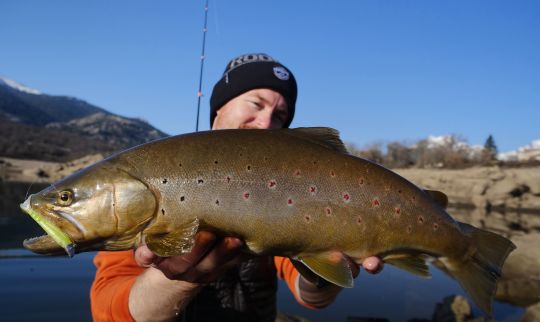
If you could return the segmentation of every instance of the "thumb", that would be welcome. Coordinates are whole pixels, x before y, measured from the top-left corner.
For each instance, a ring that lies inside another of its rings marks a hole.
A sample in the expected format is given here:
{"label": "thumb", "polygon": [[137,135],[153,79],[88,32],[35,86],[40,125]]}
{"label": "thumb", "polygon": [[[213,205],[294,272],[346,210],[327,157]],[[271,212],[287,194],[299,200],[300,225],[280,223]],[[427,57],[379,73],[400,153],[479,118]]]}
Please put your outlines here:
{"label": "thumb", "polygon": [[134,258],[138,265],[142,267],[149,267],[156,263],[159,257],[152,252],[147,246],[139,246],[135,251]]}

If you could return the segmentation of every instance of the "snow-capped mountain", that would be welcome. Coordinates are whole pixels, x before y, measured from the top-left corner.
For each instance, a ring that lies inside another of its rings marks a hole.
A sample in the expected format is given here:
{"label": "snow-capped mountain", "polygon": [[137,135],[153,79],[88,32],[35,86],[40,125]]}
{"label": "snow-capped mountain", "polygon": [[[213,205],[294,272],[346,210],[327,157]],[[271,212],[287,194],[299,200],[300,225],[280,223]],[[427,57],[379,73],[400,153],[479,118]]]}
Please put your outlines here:
{"label": "snow-capped mountain", "polygon": [[498,159],[505,161],[527,161],[536,160],[540,161],[540,139],[536,139],[538,140],[534,140],[529,144],[519,148],[515,151],[510,151],[498,154]]}
{"label": "snow-capped mountain", "polygon": [[43,94],[39,91],[35,89],[30,88],[24,85],[10,79],[0,76],[0,85],[8,86],[9,87],[15,90],[26,93],[36,95],[40,95]]}

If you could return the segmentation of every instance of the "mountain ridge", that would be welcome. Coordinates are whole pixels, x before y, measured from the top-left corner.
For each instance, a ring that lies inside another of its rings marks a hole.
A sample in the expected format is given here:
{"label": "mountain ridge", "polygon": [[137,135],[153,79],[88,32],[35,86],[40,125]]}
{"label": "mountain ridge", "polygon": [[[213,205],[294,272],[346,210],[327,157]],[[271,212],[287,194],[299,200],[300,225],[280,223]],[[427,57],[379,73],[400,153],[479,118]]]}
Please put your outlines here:
{"label": "mountain ridge", "polygon": [[67,161],[81,157],[85,155],[99,153],[106,155],[140,144],[168,136],[167,134],[138,118],[131,118],[120,116],[78,98],[67,96],[48,95],[27,87],[7,78],[0,77],[0,156],[15,158],[26,158],[49,161]]}

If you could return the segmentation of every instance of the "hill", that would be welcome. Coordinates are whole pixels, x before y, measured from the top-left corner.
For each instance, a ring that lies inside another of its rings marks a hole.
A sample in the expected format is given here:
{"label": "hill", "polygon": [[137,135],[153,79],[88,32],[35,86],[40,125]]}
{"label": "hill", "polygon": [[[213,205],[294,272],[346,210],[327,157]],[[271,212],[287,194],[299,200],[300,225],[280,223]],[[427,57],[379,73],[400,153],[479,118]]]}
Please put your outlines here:
{"label": "hill", "polygon": [[107,155],[120,150],[167,136],[164,132],[157,129],[141,119],[125,117],[113,114],[102,108],[73,97],[48,95],[27,87],[9,79],[0,77],[0,156],[18,158],[63,162],[91,154],[99,154]]}

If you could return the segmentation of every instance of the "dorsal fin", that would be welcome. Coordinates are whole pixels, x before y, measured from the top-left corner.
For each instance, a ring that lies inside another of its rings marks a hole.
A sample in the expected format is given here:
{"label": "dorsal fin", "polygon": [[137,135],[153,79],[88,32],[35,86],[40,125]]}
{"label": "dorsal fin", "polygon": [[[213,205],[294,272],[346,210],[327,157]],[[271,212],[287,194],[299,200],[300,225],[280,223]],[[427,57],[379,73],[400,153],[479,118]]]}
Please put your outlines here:
{"label": "dorsal fin", "polygon": [[304,128],[298,128],[286,130],[287,134],[303,139],[335,151],[342,153],[349,154],[344,144],[341,140],[339,136],[339,132],[333,128],[323,127],[306,127]]}
{"label": "dorsal fin", "polygon": [[425,192],[430,195],[433,200],[440,206],[445,209],[447,208],[448,204],[448,197],[442,192],[434,190],[430,190],[424,189]]}

